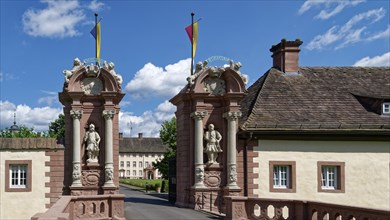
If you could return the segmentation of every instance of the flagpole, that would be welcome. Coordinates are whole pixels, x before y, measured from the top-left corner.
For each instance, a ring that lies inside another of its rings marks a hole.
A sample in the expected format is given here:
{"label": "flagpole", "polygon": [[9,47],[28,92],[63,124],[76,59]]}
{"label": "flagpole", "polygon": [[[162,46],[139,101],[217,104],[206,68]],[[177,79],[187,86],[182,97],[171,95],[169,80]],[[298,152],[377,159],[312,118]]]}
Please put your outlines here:
{"label": "flagpole", "polygon": [[191,48],[191,75],[193,75],[193,66],[194,62],[193,51],[194,47],[193,49],[194,39],[194,15],[195,15],[192,11],[191,16],[191,22],[192,26],[191,24],[192,30],[192,39],[191,43],[192,41]]}
{"label": "flagpole", "polygon": [[[97,34],[96,32],[95,43],[95,57],[97,60],[98,56],[98,50],[97,46],[98,48],[97,41]],[[95,15],[95,28],[97,27],[98,19],[98,15],[97,13],[93,14]],[[97,30],[96,31],[97,33]]]}

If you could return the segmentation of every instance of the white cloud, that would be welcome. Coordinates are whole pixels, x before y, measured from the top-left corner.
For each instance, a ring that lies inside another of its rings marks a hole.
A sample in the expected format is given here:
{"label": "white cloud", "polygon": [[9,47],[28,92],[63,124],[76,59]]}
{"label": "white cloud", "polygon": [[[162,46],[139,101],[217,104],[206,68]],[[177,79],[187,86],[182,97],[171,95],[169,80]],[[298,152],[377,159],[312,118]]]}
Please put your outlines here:
{"label": "white cloud", "polygon": [[95,0],[91,1],[89,5],[86,7],[92,11],[97,12],[101,10],[103,9],[101,8],[103,8],[105,4],[101,2],[96,1],[98,0]]}
{"label": "white cloud", "polygon": [[28,34],[35,37],[57,37],[61,38],[66,37],[71,37],[76,36],[81,34],[76,30],[76,25],[81,21],[85,19],[85,16],[77,0],[66,1],[54,0],[41,0],[41,2],[48,4],[47,8],[39,10],[30,9],[26,11],[23,15],[23,21],[24,31]]}
{"label": "white cloud", "polygon": [[38,99],[38,103],[42,104],[43,103],[48,105],[51,106],[54,104],[52,103],[59,103],[58,100],[58,96],[57,92],[43,91],[42,92],[49,95],[49,96],[42,97]]}
{"label": "white cloud", "polygon": [[78,0],[41,0],[41,3],[47,4],[45,8],[41,9],[35,9],[31,8],[24,12],[22,19],[24,31],[29,35],[36,37],[42,37],[61,38],[78,36],[82,34],[76,29],[80,25],[89,25],[94,23],[87,21],[84,9],[87,9],[96,12],[102,10],[105,4],[96,0],[91,1],[90,3],[81,5]]}
{"label": "white cloud", "polygon": [[58,118],[58,115],[62,113],[62,109],[56,108],[47,107],[37,108],[39,107],[32,108],[24,104],[16,105],[8,101],[0,101],[0,129],[5,129],[3,128],[10,127],[13,123],[13,116],[16,112],[16,119],[17,125],[23,125],[34,128],[35,131],[47,131],[50,122]]}
{"label": "white cloud", "polygon": [[369,37],[366,39],[369,41],[371,41],[379,39],[389,39],[390,37],[390,25],[388,25],[387,29],[383,31],[373,34]]}
{"label": "white cloud", "polygon": [[143,99],[153,97],[171,97],[175,95],[185,86],[186,82],[186,78],[188,77],[190,69],[190,59],[185,59],[173,64],[168,65],[164,68],[155,66],[154,64],[150,63],[145,64],[143,68],[138,71],[135,76],[126,86],[126,91],[129,92],[132,97],[138,99]]}
{"label": "white cloud", "polygon": [[138,135],[138,133],[143,133],[143,137],[158,137],[161,126],[164,121],[167,121],[174,117],[174,112],[177,108],[171,104],[166,100],[158,106],[154,111],[146,111],[141,116],[137,116],[130,112],[119,112],[119,130],[126,136],[130,135],[133,137]]}
{"label": "white cloud", "polygon": [[341,48],[349,44],[357,43],[357,42],[371,38],[372,36],[362,35],[362,31],[368,28],[364,23],[365,21],[368,25],[374,23],[380,20],[384,17],[386,12],[383,8],[379,8],[362,13],[354,16],[346,23],[342,27],[334,26],[328,30],[325,34],[321,35],[317,35],[314,39],[309,42],[306,48],[310,50],[318,49],[322,49],[327,46],[338,41],[340,41],[339,45],[335,47],[337,49]]}
{"label": "white cloud", "polygon": [[365,2],[365,0],[346,0],[338,1],[332,0],[328,1],[324,0],[308,0],[303,3],[298,12],[300,14],[302,14],[309,10],[313,7],[325,7],[314,17],[317,19],[325,20],[336,15],[340,13],[347,7],[351,6],[355,6],[363,2]]}
{"label": "white cloud", "polygon": [[390,52],[388,52],[382,55],[375,56],[371,58],[367,56],[359,60],[352,65],[355,66],[390,66]]}

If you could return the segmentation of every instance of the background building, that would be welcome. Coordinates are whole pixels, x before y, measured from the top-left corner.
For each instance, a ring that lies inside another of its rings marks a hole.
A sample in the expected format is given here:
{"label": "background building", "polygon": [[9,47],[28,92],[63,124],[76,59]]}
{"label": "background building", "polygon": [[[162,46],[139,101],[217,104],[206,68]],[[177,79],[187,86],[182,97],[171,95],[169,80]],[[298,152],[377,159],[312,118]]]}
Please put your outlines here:
{"label": "background building", "polygon": [[153,167],[152,163],[162,159],[164,154],[169,148],[163,144],[161,138],[144,138],[142,133],[138,133],[138,137],[132,138],[125,138],[121,137],[119,144],[119,175],[121,178],[146,179],[156,179],[161,178],[161,174],[157,171],[159,170],[154,168]]}

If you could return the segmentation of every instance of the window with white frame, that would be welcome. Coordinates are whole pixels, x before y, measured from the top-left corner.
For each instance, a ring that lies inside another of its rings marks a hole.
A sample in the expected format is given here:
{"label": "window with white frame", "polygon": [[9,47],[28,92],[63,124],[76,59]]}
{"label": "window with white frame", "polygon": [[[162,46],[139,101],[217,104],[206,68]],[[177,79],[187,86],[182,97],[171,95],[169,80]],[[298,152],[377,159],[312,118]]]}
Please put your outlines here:
{"label": "window with white frame", "polygon": [[130,176],[130,170],[127,170],[126,175],[129,176]]}
{"label": "window with white frame", "polygon": [[390,114],[390,102],[384,102],[383,105],[382,110],[383,108],[382,113],[385,114]]}
{"label": "window with white frame", "polygon": [[337,167],[335,166],[322,166],[322,175],[321,173],[322,179],[322,189],[337,189]]}
{"label": "window with white frame", "polygon": [[270,161],[269,164],[270,192],[296,192],[295,181],[295,161]]}
{"label": "window with white frame", "polygon": [[142,161],[139,161],[139,167],[142,168],[143,166],[143,165]]}
{"label": "window with white frame", "polygon": [[124,167],[124,161],[121,161],[120,163],[120,167]]}
{"label": "window with white frame", "polygon": [[289,166],[285,165],[275,165],[273,168],[273,187],[276,188],[282,188],[284,189],[289,188],[290,183],[289,182],[289,174],[290,176]]}
{"label": "window with white frame", "polygon": [[27,165],[23,165],[13,164],[15,165],[10,165],[10,178],[10,188],[27,188]]}
{"label": "window with white frame", "polygon": [[126,165],[127,163],[127,167],[130,167],[130,161],[127,161]]}
{"label": "window with white frame", "polygon": [[6,192],[27,192],[31,191],[32,175],[32,164],[31,160],[6,160],[5,163],[5,168],[6,166],[5,173],[5,180],[6,184],[5,189]]}
{"label": "window with white frame", "polygon": [[319,161],[318,163],[317,161],[318,171],[318,191],[321,192],[327,192],[344,193],[345,191],[345,163],[343,162],[337,162]]}
{"label": "window with white frame", "polygon": [[145,167],[148,167],[149,166],[149,162],[145,162]]}
{"label": "window with white frame", "polygon": [[133,161],[133,167],[136,167],[136,161]]}
{"label": "window with white frame", "polygon": [[139,176],[142,176],[143,175],[143,171],[141,170],[139,170]]}
{"label": "window with white frame", "polygon": [[133,176],[136,176],[136,170],[133,170]]}

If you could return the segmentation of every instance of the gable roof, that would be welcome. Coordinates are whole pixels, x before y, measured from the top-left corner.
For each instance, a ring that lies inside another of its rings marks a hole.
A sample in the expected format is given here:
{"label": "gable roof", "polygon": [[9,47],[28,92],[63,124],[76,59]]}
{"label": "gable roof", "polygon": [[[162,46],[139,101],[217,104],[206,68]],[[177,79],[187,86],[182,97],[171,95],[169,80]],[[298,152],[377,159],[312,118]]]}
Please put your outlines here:
{"label": "gable roof", "polygon": [[161,139],[159,138],[146,138],[142,137],[144,138],[126,138],[120,139],[119,144],[119,153],[165,153],[168,149],[168,147],[164,145]]}
{"label": "gable roof", "polygon": [[256,131],[264,129],[359,129],[390,129],[390,116],[380,115],[377,108],[381,109],[381,103],[385,100],[390,101],[390,67],[299,67],[299,73],[284,73],[274,68],[268,71],[248,89],[248,94],[241,102],[243,116],[240,121],[240,129],[246,131]]}

